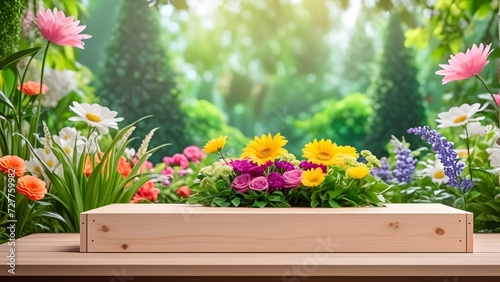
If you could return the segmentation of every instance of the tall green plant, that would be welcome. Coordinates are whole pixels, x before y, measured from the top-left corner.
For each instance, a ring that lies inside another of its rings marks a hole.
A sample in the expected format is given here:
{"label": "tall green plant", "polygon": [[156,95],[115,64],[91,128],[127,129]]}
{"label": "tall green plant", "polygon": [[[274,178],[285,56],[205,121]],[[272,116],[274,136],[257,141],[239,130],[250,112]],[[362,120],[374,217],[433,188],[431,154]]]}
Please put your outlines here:
{"label": "tall green plant", "polygon": [[[123,1],[118,14],[114,35],[111,39],[106,54],[103,71],[97,92],[104,104],[123,113],[126,113],[126,121],[130,122],[146,115],[154,115],[148,122],[152,127],[159,127],[157,140],[153,140],[152,145],[160,145],[160,140],[175,139],[177,143],[167,151],[163,151],[161,155],[166,155],[182,150],[182,144],[187,144],[189,139],[184,132],[186,121],[185,114],[180,110],[179,95],[174,79],[174,73],[170,66],[166,48],[162,40],[162,30],[159,23],[158,10],[149,8],[147,0],[139,0],[135,1]],[[143,135],[147,133],[144,129],[137,129],[138,134]]]}
{"label": "tall green plant", "polygon": [[418,137],[410,136],[406,133],[407,129],[425,124],[426,122],[426,108],[424,99],[420,91],[420,85],[417,79],[417,70],[413,62],[413,57],[410,49],[405,48],[404,41],[405,40],[400,17],[398,14],[392,14],[384,38],[383,49],[379,61],[379,72],[373,81],[372,86],[372,96],[375,115],[370,126],[370,133],[365,140],[366,146],[377,156],[388,155],[385,146],[392,135],[399,137],[402,136],[411,143],[418,146],[422,144]]}
{"label": "tall green plant", "polygon": [[8,56],[16,51],[19,43],[21,26],[20,25],[20,19],[22,8],[21,0],[10,0],[8,1],[0,1],[0,59],[1,60]]}

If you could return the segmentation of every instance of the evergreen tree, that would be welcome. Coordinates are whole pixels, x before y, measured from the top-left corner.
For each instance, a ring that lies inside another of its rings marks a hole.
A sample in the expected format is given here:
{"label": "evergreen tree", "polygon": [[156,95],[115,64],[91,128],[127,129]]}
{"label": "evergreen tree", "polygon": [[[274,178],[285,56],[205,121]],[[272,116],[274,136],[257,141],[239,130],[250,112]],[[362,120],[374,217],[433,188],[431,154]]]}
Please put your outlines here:
{"label": "evergreen tree", "polygon": [[[182,151],[185,146],[190,145],[185,134],[186,117],[180,108],[179,95],[174,79],[174,74],[169,64],[167,50],[162,39],[162,32],[159,20],[158,10],[148,7],[148,0],[135,0],[133,1],[122,1],[118,14],[115,30],[105,55],[104,66],[97,92],[104,104],[125,118],[124,124],[132,122],[147,115],[154,115],[138,126],[134,135],[144,137],[152,128],[160,127],[150,144],[150,148],[165,143],[173,143],[167,147],[155,154],[153,160],[158,160],[163,156]],[[140,140],[131,146],[137,147],[140,145]]]}
{"label": "evergreen tree", "polygon": [[410,49],[405,48],[404,43],[404,35],[399,15],[396,13],[391,16],[384,38],[382,54],[379,60],[379,73],[372,83],[372,96],[375,115],[371,123],[370,130],[366,140],[366,147],[371,149],[374,154],[378,156],[387,155],[386,146],[392,135],[401,138],[402,136],[416,148],[423,143],[419,138],[405,133],[409,128],[422,125],[426,123],[426,109],[423,96],[420,91],[420,85],[416,78],[417,74],[417,70],[413,63],[413,57]]}
{"label": "evergreen tree", "polygon": [[5,0],[0,2],[0,60],[1,60],[14,53],[17,49],[20,37],[21,27],[20,22],[20,18],[22,11],[22,5],[20,0]]}

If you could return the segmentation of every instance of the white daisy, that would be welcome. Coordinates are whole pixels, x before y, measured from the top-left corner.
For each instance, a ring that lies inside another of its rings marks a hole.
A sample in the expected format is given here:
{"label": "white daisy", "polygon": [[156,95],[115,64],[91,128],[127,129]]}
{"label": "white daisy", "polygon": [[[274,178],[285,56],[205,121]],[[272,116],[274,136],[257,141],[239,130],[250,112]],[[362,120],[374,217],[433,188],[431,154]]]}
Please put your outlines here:
{"label": "white daisy", "polygon": [[443,183],[448,183],[449,179],[449,177],[444,174],[444,167],[442,163],[441,163],[439,159],[435,159],[434,163],[430,163],[426,164],[426,168],[424,169],[423,170],[424,174],[430,177],[431,177],[432,181],[437,184],[440,185]]}
{"label": "white daisy", "polygon": [[31,159],[30,161],[25,161],[26,169],[26,171],[30,173],[32,175],[38,177],[42,176],[43,170],[43,168],[39,162],[35,159]]}
{"label": "white daisy", "polygon": [[73,143],[70,141],[73,141],[78,138],[80,137],[80,132],[75,129],[77,128],[71,127],[65,127],[61,129],[58,134],[60,138],[68,142]]}
{"label": "white daisy", "polygon": [[85,142],[81,139],[64,139],[57,135],[52,137],[55,143],[59,145],[70,158],[73,156],[74,150],[76,146],[77,152],[79,156],[83,151],[84,145],[85,147]]}
{"label": "white daisy", "polygon": [[454,150],[457,154],[459,158],[465,158],[469,156],[473,153],[473,148],[470,148],[469,151],[466,149],[454,149]]}
{"label": "white daisy", "polygon": [[[43,162],[51,172],[61,176],[63,171],[62,172],[62,167],[58,159],[52,151],[41,148],[39,148],[34,150],[34,154],[40,158],[41,162]],[[33,171],[37,172],[37,170],[41,170],[41,174],[45,176],[45,172],[43,168],[43,167],[38,166],[37,168],[36,164],[34,165],[33,166]],[[34,156],[32,156],[30,161],[39,162],[37,158]],[[47,180],[47,177],[43,177],[46,178]]]}
{"label": "white daisy", "polygon": [[481,104],[477,103],[472,105],[464,104],[459,107],[452,107],[449,111],[438,114],[439,119],[435,119],[439,123],[438,128],[453,127],[461,126],[466,124],[472,121],[478,121],[484,119],[484,117],[472,118],[479,110]]}
{"label": "white daisy", "polygon": [[82,121],[87,122],[88,126],[95,127],[99,130],[100,133],[104,135],[108,133],[110,128],[118,129],[118,124],[116,124],[124,119],[122,118],[114,118],[118,113],[115,111],[110,111],[109,108],[101,106],[97,104],[91,104],[83,103],[73,102],[73,106],[69,108],[79,116],[74,117],[70,117],[69,120],[74,121]]}
{"label": "white daisy", "polygon": [[467,124],[466,127],[467,131],[466,132],[464,128],[464,134],[460,134],[460,138],[464,139],[468,138],[467,137],[466,133],[468,133],[469,137],[476,135],[480,136],[481,137],[490,132],[493,128],[494,127],[490,124],[483,126],[479,121],[475,121]]}
{"label": "white daisy", "polygon": [[499,145],[496,143],[494,143],[492,148],[487,148],[486,151],[489,155],[488,159],[490,160],[490,165],[495,168],[499,168],[500,166],[500,145]]}

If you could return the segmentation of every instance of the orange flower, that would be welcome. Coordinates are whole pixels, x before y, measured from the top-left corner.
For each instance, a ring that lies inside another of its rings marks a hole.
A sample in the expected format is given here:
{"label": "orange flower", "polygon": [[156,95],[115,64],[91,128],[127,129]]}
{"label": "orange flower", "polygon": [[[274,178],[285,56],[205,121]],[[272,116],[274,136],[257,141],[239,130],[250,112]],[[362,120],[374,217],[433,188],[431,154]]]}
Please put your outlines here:
{"label": "orange flower", "polygon": [[[94,166],[93,168],[92,163],[90,157],[91,156],[87,156],[84,168],[84,174],[88,177],[92,173]],[[100,155],[95,154],[95,160],[94,165],[97,166],[101,160],[104,154],[103,152],[100,152]],[[104,168],[105,170],[106,163],[105,163],[102,168],[101,173],[104,173]]]}
{"label": "orange flower", "polygon": [[160,190],[159,189],[154,187],[154,182],[152,181],[148,181],[139,189],[133,197],[130,203],[137,203],[142,201],[147,200],[151,202],[156,202],[157,199],[160,192]]}
{"label": "orange flower", "polygon": [[20,177],[23,176],[26,171],[26,168],[24,160],[17,156],[12,156],[8,155],[1,158],[0,159],[0,169],[3,173],[8,174],[14,173],[16,177]]}
{"label": "orange flower", "polygon": [[132,170],[131,164],[127,161],[125,157],[121,156],[123,157],[120,157],[117,168],[118,171],[123,177],[125,179],[129,176]]}
{"label": "orange flower", "polygon": [[[33,81],[29,81],[25,83],[24,82],[21,89],[21,85],[20,85],[16,88],[21,91],[25,94],[29,96],[41,94],[40,93],[40,83]],[[44,94],[49,90],[47,86],[43,84],[42,87],[42,91],[41,93]]]}
{"label": "orange flower", "polygon": [[45,186],[46,186],[45,182],[41,180],[34,176],[29,175],[19,178],[17,186],[17,191],[22,194],[26,196],[31,200],[35,201],[43,199],[47,191]]}
{"label": "orange flower", "polygon": [[177,195],[183,198],[186,198],[193,194],[192,190],[187,186],[181,186],[176,192]]}

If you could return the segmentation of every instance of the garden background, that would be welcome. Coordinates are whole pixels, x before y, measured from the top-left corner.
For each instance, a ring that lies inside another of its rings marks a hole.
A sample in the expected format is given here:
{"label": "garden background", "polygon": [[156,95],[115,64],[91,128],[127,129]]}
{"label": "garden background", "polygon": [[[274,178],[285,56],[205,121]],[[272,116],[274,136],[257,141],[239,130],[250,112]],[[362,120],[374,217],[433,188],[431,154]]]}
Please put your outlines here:
{"label": "garden background", "polygon": [[[84,123],[75,124],[69,121],[69,107],[73,102],[98,103],[118,112],[126,125],[148,115],[154,115],[139,126],[133,134],[142,137],[154,128],[159,127],[150,143],[151,147],[170,142],[149,158],[154,163],[161,163],[162,158],[181,152],[188,145],[202,146],[212,138],[227,134],[228,156],[238,157],[241,150],[254,135],[282,133],[289,140],[287,150],[298,155],[304,144],[314,139],[329,138],[338,144],[369,149],[378,157],[394,155],[390,141],[392,135],[409,142],[413,151],[427,144],[420,139],[405,132],[411,127],[427,125],[435,127],[437,114],[464,103],[486,102],[490,97],[478,81],[470,79],[444,85],[435,73],[450,56],[480,43],[492,44],[493,51],[481,76],[496,94],[499,88],[498,70],[499,46],[498,1],[476,0],[249,0],[63,0],[11,0],[0,3],[0,60],[17,50],[43,45],[42,38],[31,20],[41,5],[51,8],[56,7],[87,25],[84,33],[93,35],[91,39],[85,40],[85,50],[79,50],[66,46],[49,49],[47,58],[48,74],[43,82],[56,91],[46,93],[41,118],[54,133],[67,126],[75,126],[84,133],[88,131]],[[415,192],[418,183],[392,197],[399,202],[441,202],[463,208],[455,195],[443,187],[427,187]],[[489,224],[479,226],[477,230],[500,231],[500,205],[487,211]],[[466,147],[457,128],[446,128],[439,131],[460,148]],[[488,154],[477,154],[478,162],[488,163]],[[3,70],[0,85],[9,80],[9,73]],[[142,138],[129,145],[138,150]],[[105,136],[101,142],[103,147],[112,141]],[[498,116],[492,116],[487,121],[498,124]],[[34,66],[39,66],[42,54],[38,54]],[[169,194],[162,199],[167,203],[173,196]]]}

